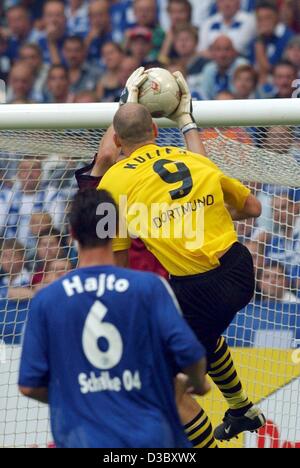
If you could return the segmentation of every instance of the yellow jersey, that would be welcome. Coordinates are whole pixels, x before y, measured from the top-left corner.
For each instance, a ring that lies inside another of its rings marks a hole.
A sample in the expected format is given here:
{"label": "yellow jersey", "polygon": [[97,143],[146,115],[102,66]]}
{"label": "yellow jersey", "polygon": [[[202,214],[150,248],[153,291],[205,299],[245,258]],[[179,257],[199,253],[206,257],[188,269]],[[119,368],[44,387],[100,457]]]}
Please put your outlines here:
{"label": "yellow jersey", "polygon": [[160,147],[154,144],[141,147],[129,157],[117,163],[103,177],[98,188],[109,191],[120,209],[120,215],[123,220],[118,237],[114,241],[114,251],[127,250],[130,246],[132,237],[139,237],[172,276],[187,276],[206,272],[219,266],[219,257],[237,241],[237,236],[232,219],[226,205],[232,206],[238,210],[242,210],[251,191],[238,181],[227,176],[213,163],[206,157],[175,147]]}

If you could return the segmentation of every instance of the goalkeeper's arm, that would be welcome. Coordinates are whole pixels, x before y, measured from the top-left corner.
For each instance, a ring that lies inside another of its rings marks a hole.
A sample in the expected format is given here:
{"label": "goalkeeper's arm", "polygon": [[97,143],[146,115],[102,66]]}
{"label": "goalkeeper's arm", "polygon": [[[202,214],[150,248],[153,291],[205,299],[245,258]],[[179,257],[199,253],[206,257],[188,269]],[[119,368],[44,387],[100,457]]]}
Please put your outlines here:
{"label": "goalkeeper's arm", "polygon": [[172,115],[170,117],[171,120],[175,121],[178,127],[181,131],[184,137],[187,149],[192,152],[207,156],[206,151],[199,132],[195,121],[193,115],[192,97],[188,85],[181,72],[176,72],[173,74],[177,82],[181,92],[181,100],[176,112]]}
{"label": "goalkeeper's arm", "polygon": [[233,220],[234,221],[242,221],[247,219],[256,218],[260,217],[262,212],[262,207],[261,203],[253,194],[249,195],[242,210],[238,210],[235,208],[231,206],[227,206],[227,210],[228,209]]}
{"label": "goalkeeper's arm", "polygon": [[97,188],[99,184],[101,179],[104,175],[116,162],[120,156],[120,150],[116,146],[114,142],[114,130],[112,125],[107,131],[101,140],[99,146],[98,153],[96,154],[92,163],[85,167],[76,171],[75,175],[78,185],[81,190],[89,188]]}

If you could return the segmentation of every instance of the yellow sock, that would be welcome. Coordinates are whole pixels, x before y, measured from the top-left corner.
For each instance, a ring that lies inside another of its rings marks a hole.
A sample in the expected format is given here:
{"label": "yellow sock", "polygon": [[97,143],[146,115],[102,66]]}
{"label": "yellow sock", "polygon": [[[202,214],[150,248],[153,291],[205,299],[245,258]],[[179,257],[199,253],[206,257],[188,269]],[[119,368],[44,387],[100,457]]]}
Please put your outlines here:
{"label": "yellow sock", "polygon": [[189,440],[192,444],[194,448],[204,449],[213,448],[218,448],[217,443],[214,437],[213,433],[213,429],[210,420],[202,408],[197,417],[190,422],[189,424],[185,425],[185,431]]}
{"label": "yellow sock", "polygon": [[233,360],[228,346],[223,336],[218,342],[216,350],[210,359],[208,371],[209,375],[220,390],[227,401],[230,409],[239,414],[236,415],[241,415],[248,411],[252,404],[243,389],[242,384],[235,368]]}

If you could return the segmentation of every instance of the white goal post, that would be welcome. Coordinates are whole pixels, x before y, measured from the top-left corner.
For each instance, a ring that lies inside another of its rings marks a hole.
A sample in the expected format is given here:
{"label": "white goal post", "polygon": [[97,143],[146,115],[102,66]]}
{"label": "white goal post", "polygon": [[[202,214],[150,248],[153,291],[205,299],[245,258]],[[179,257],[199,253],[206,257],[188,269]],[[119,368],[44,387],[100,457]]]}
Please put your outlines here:
{"label": "white goal post", "polygon": [[[65,128],[74,129],[84,128],[89,129],[106,128],[111,124],[119,104],[94,103],[96,104],[37,104],[15,105],[3,105],[0,109],[0,129],[10,130],[23,129],[61,129]],[[208,101],[194,102],[194,117],[200,127],[245,126],[254,126],[258,127],[276,125],[300,125],[300,99],[256,100],[245,101],[240,100],[230,101]],[[157,121],[161,127],[174,127],[173,123],[167,119],[161,119]]]}
{"label": "white goal post", "polygon": [[[241,379],[252,400],[263,408],[268,420],[267,427],[257,435],[247,435],[232,443],[232,447],[300,447],[300,208],[300,100],[296,99],[225,101],[203,101],[194,103],[194,116],[201,131],[208,155],[225,172],[249,185],[262,202],[264,207],[261,219],[255,225],[251,221],[237,224],[239,237],[248,247],[253,255],[257,279],[256,294],[251,304],[241,312],[226,333]],[[32,281],[40,286],[59,271],[51,271],[56,260],[65,261],[65,268],[74,267],[77,258],[67,233],[67,209],[76,187],[74,172],[92,159],[105,129],[111,124],[118,104],[59,104],[0,105],[0,397],[0,447],[51,446],[52,438],[49,427],[47,408],[28,401],[18,394],[17,381],[21,339],[28,312]],[[30,175],[31,165],[36,164],[40,174],[34,190],[35,195],[25,199],[29,212],[20,208],[23,198],[20,167]],[[215,426],[222,418],[227,405],[214,387],[203,403]],[[158,144],[179,146],[184,144],[180,133],[169,119],[159,119],[160,130]],[[13,264],[3,258],[3,252],[16,256],[21,249],[24,271],[15,273]],[[45,239],[55,235],[63,239],[63,244],[58,245],[56,257],[50,258]],[[19,282],[25,270],[28,284]],[[20,296],[19,286],[29,293]]]}

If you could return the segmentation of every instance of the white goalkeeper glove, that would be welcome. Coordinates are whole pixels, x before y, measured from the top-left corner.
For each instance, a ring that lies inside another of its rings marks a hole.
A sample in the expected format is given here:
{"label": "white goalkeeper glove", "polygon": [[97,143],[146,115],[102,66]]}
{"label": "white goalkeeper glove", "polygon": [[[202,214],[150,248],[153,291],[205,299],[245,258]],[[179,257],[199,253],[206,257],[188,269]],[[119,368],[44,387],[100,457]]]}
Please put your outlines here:
{"label": "white goalkeeper glove", "polygon": [[120,106],[129,103],[138,103],[139,95],[139,91],[142,85],[147,81],[148,77],[145,71],[145,67],[140,67],[130,76],[122,93],[119,102]]}
{"label": "white goalkeeper glove", "polygon": [[175,122],[180,130],[184,133],[192,129],[198,129],[194,119],[192,112],[193,112],[192,99],[189,87],[182,73],[178,71],[173,74],[178,84],[179,88],[181,92],[181,100],[179,105],[177,109],[169,118]]}

